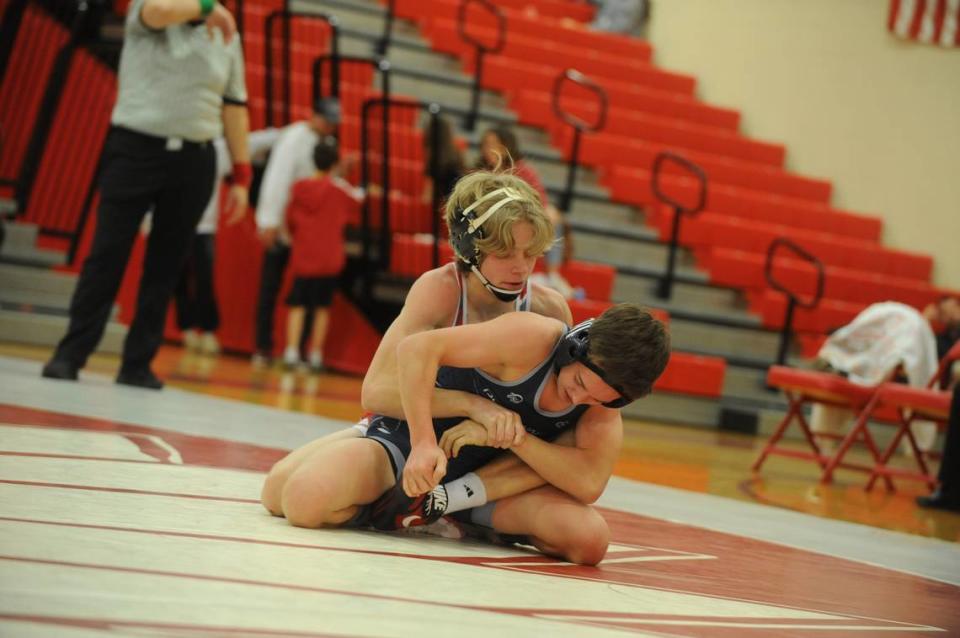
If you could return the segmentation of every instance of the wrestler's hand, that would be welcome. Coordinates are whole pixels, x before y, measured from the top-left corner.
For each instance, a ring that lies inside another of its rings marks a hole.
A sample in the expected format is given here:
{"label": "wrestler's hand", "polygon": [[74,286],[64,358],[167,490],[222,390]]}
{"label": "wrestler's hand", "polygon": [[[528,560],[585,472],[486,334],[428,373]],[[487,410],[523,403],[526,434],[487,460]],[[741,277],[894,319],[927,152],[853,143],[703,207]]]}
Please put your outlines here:
{"label": "wrestler's hand", "polygon": [[412,498],[428,492],[438,485],[440,481],[446,473],[447,459],[442,449],[437,444],[421,444],[413,448],[406,462],[403,473],[403,487],[406,494]]}
{"label": "wrestler's hand", "polygon": [[229,189],[227,198],[225,202],[224,212],[227,214],[226,225],[231,226],[241,221],[244,217],[246,213],[248,205],[248,189],[242,185],[236,184]]}
{"label": "wrestler's hand", "polygon": [[468,416],[474,421],[482,425],[486,429],[487,435],[485,445],[489,447],[508,448],[522,443],[526,434],[523,424],[518,414],[508,409],[502,407],[490,400],[478,397]]}
{"label": "wrestler's hand", "polygon": [[469,419],[465,419],[455,426],[445,431],[442,435],[439,444],[447,457],[457,457],[460,450],[464,445],[487,446],[487,430],[481,424]]}

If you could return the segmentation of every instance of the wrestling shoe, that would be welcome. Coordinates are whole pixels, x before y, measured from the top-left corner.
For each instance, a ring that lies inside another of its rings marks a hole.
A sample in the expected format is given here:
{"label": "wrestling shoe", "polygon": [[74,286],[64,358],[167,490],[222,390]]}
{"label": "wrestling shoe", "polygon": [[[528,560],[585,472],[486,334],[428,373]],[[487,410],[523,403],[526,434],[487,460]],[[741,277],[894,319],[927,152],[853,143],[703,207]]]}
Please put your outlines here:
{"label": "wrestling shoe", "polygon": [[466,533],[463,529],[461,524],[451,516],[443,516],[435,522],[425,525],[413,526],[396,531],[401,534],[432,536],[448,539],[459,540],[466,537]]}
{"label": "wrestling shoe", "polygon": [[400,529],[431,524],[439,520],[445,512],[448,504],[448,500],[445,487],[440,485],[429,492],[417,497],[410,497],[404,492],[402,484],[398,483],[372,503],[370,524],[376,529],[384,531]]}

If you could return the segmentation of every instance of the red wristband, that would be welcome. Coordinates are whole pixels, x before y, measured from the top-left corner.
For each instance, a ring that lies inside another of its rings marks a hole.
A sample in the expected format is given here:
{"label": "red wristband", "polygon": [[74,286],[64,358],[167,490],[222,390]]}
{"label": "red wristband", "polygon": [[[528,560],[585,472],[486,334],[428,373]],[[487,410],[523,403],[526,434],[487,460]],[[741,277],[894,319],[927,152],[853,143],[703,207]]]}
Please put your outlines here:
{"label": "red wristband", "polygon": [[253,174],[251,164],[247,163],[234,163],[232,169],[232,176],[231,181],[233,185],[239,185],[249,189],[252,182]]}

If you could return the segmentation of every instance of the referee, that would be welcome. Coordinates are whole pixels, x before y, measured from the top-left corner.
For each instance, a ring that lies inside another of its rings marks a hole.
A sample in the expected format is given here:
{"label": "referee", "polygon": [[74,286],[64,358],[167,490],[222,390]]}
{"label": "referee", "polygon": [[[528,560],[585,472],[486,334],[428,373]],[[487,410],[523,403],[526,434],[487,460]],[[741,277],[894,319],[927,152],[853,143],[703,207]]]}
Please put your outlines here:
{"label": "referee", "polygon": [[190,247],[196,226],[213,189],[215,166],[214,138],[225,136],[233,165],[233,179],[227,206],[230,221],[237,221],[245,214],[251,174],[247,144],[248,118],[242,52],[233,16],[214,0],[133,0],[128,11],[118,77],[118,96],[101,159],[100,194],[96,228],[90,253],[84,263],[71,301],[69,327],[50,361],[43,367],[43,377],[74,381],[101,338],[144,214],[153,208],[152,230],[149,234],[134,318],[126,338],[117,383],[158,390],[164,386],[149,368],[161,341],[167,306]]}

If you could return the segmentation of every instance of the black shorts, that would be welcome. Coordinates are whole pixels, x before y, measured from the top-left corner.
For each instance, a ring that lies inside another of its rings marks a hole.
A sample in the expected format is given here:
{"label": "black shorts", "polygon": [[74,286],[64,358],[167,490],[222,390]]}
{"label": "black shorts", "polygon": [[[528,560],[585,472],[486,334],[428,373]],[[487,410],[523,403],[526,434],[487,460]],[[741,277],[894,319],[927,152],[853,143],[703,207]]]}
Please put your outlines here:
{"label": "black shorts", "polygon": [[295,277],[291,288],[286,300],[286,305],[298,307],[329,307],[332,302],[332,298],[340,279],[334,275],[333,277]]}
{"label": "black shorts", "polygon": [[[386,449],[397,480],[401,480],[405,462],[411,451],[411,447],[408,424],[404,421],[380,415],[372,416],[365,436],[378,442]],[[447,472],[441,483],[459,478],[482,467],[498,456],[504,451],[497,448],[481,446],[464,446],[456,458],[448,459]],[[444,430],[452,427],[464,419],[460,417],[433,420],[438,440]]]}

